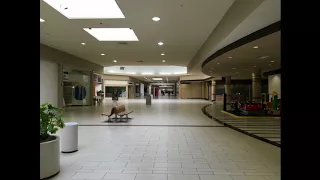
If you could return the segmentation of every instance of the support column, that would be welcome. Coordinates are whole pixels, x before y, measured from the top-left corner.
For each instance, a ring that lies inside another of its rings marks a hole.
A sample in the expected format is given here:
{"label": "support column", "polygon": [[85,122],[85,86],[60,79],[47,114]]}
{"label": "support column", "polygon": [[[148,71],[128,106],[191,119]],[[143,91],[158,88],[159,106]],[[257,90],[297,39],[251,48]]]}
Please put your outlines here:
{"label": "support column", "polygon": [[132,97],[130,98],[134,98],[132,99],[136,98],[136,82],[132,82]]}
{"label": "support column", "polygon": [[256,102],[261,102],[261,70],[257,68],[255,68],[252,74],[252,100]]}
{"label": "support column", "polygon": [[[106,80],[102,79],[102,88],[101,88],[104,93],[104,95],[102,99],[105,99],[106,92],[105,91],[105,81]],[[102,77],[103,77],[103,76],[102,75]]]}
{"label": "support column", "polygon": [[144,84],[142,83],[140,83],[140,96],[143,97],[144,97],[144,92],[145,94],[144,89]]}
{"label": "support column", "polygon": [[216,81],[214,80],[212,80],[211,91],[211,100],[214,101],[216,100]]}
{"label": "support column", "polygon": [[89,86],[91,90],[90,89],[88,96],[89,94],[89,103],[86,105],[92,106],[93,104],[93,97],[95,93],[94,94],[95,89],[94,91],[95,87],[94,87],[95,85],[93,75],[94,74],[93,71],[90,71],[89,76]]}
{"label": "support column", "polygon": [[231,76],[227,76],[226,78],[225,76],[225,93],[227,94],[226,101],[227,104],[231,102],[232,98],[231,97]]}

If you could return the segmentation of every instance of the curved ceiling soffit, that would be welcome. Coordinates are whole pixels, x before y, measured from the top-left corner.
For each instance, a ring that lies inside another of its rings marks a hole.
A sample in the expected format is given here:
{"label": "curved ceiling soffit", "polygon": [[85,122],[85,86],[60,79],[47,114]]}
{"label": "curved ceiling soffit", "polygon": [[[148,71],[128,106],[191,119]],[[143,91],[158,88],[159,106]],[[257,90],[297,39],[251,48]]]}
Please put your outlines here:
{"label": "curved ceiling soffit", "polygon": [[202,64],[202,68],[207,64],[212,61],[216,58],[232,50],[251,42],[281,30],[281,21],[279,21],[277,22],[272,24],[259,30],[252,33],[230,44],[219,50],[213,54],[208,57]]}

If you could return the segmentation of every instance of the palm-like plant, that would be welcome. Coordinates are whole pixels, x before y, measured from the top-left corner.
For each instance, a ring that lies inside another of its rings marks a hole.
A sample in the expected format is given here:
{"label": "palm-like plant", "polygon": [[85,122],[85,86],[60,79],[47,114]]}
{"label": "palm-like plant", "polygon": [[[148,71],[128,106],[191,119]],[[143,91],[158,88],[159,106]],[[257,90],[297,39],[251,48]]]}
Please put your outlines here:
{"label": "palm-like plant", "polygon": [[65,125],[62,119],[62,113],[61,115],[62,109],[55,107],[51,104],[47,102],[48,103],[45,103],[40,105],[40,142],[50,141],[52,136],[49,134],[54,134],[60,129],[58,128],[63,128]]}

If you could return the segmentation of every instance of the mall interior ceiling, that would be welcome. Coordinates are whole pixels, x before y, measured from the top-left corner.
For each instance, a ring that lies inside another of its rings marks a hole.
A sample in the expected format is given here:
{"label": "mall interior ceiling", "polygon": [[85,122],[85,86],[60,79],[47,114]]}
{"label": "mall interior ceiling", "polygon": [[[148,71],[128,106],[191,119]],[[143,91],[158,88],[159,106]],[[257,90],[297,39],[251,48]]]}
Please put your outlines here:
{"label": "mall interior ceiling", "polygon": [[[158,82],[151,78],[162,78],[161,82],[176,82],[183,76],[201,79],[212,77],[220,79],[225,76],[230,76],[234,79],[250,79],[253,68],[260,68],[262,72],[280,69],[280,31],[265,36],[233,49],[207,62],[208,57],[236,41],[281,20],[280,13],[280,0],[202,0],[198,1],[190,0],[179,0],[175,1],[169,0],[154,1],[138,0],[134,2],[126,0],[90,1],[85,0],[80,3],[72,0],[68,1],[56,0],[40,0],[40,43],[107,68],[103,73],[113,75],[126,75],[147,82]],[[125,67],[128,71],[117,71],[118,67]]]}

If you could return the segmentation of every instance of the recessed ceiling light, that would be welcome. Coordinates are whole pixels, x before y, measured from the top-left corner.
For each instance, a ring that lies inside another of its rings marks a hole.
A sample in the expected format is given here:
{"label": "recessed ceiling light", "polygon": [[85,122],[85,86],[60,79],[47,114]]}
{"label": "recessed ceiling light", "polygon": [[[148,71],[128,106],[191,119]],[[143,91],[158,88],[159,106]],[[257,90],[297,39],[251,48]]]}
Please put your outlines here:
{"label": "recessed ceiling light", "polygon": [[163,63],[167,61],[163,60],[162,60]]}
{"label": "recessed ceiling light", "polygon": [[254,67],[256,67],[255,65]]}
{"label": "recessed ceiling light", "polygon": [[45,22],[45,20],[40,18],[40,22]]}
{"label": "recessed ceiling light", "polygon": [[115,0],[80,0],[82,1],[76,0],[43,0],[63,15],[69,19],[110,19],[125,18],[121,10],[117,4]]}
{"label": "recessed ceiling light", "polygon": [[160,46],[164,44],[163,42],[158,42],[158,46],[159,44]]}
{"label": "recessed ceiling light", "polygon": [[227,57],[231,59],[233,57],[229,56],[231,57]]}
{"label": "recessed ceiling light", "polygon": [[257,46],[252,47],[255,48],[255,49],[259,47]]}
{"label": "recessed ceiling light", "polygon": [[83,28],[83,29],[98,40],[101,41],[139,41],[139,40],[132,29],[128,28]]}
{"label": "recessed ceiling light", "polygon": [[101,55],[103,56],[106,55],[102,53]]}
{"label": "recessed ceiling light", "polygon": [[154,74],[150,72],[147,72],[143,73],[140,74],[144,75],[150,75]]}
{"label": "recessed ceiling light", "polygon": [[152,78],[152,80],[164,80],[161,78]]}
{"label": "recessed ceiling light", "polygon": [[270,61],[272,63],[275,61]]}
{"label": "recessed ceiling light", "polygon": [[161,19],[158,17],[153,17],[152,20],[155,21],[159,21]]}
{"label": "recessed ceiling light", "polygon": [[118,60],[114,60],[112,61],[116,63],[117,61]]}
{"label": "recessed ceiling light", "polygon": [[161,53],[162,56],[166,54],[162,53]]}
{"label": "recessed ceiling light", "polygon": [[115,71],[108,71],[109,73],[113,73]]}
{"label": "recessed ceiling light", "polygon": [[87,45],[85,43],[81,43],[83,45]]}
{"label": "recessed ceiling light", "polygon": [[161,72],[158,74],[163,75],[171,75],[172,73]]}
{"label": "recessed ceiling light", "polygon": [[217,64],[219,65],[221,63],[218,62]]}
{"label": "recessed ceiling light", "polygon": [[231,69],[235,69],[237,68],[233,68]]}

